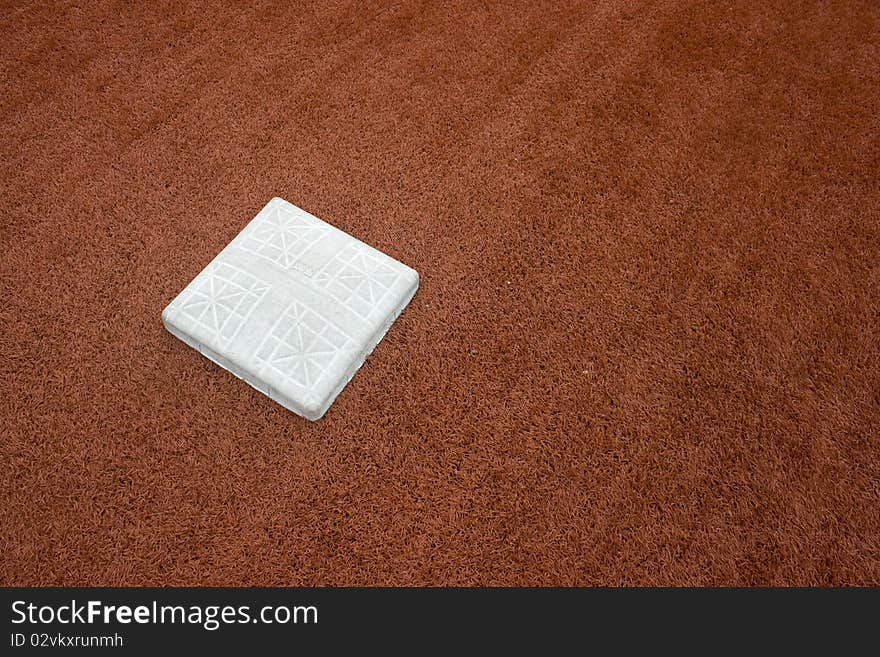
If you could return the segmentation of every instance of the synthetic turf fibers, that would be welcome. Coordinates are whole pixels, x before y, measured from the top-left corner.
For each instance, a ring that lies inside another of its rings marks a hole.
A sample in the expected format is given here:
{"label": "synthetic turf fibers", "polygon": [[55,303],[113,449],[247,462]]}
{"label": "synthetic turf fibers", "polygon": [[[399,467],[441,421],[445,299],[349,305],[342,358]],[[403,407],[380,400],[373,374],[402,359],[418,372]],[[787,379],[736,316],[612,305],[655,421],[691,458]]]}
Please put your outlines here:
{"label": "synthetic turf fibers", "polygon": [[[246,9],[224,3],[5,3],[0,12],[2,148],[0,462],[1,584],[880,584],[880,4],[866,2],[688,2],[462,3],[259,3]],[[421,291],[320,423],[299,419],[165,332],[160,311],[273,195],[278,194],[420,271]]]}

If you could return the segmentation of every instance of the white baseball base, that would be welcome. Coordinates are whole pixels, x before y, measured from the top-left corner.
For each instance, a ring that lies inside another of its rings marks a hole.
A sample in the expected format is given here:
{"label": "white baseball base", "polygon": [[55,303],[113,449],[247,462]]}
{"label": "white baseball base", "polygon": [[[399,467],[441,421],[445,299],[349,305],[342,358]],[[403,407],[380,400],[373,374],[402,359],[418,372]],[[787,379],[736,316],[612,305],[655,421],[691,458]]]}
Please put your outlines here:
{"label": "white baseball base", "polygon": [[274,198],[162,312],[163,323],[170,332],[275,401],[311,421],[323,415],[412,298],[419,286],[419,273],[280,198]]}

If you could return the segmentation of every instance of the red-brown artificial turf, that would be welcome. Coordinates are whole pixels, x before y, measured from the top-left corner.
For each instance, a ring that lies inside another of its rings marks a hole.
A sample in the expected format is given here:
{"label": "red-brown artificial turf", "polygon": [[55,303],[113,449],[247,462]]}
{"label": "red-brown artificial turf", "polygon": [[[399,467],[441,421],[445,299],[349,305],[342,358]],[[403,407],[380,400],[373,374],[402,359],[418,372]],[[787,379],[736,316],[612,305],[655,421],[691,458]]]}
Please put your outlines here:
{"label": "red-brown artificial turf", "polygon": [[[875,0],[707,2],[460,3],[4,3],[0,10],[2,190],[0,584],[182,585],[411,584],[880,584],[880,6]],[[281,196],[419,270],[422,289],[323,420],[311,424],[275,404],[165,332],[159,316],[164,307],[273,195]]]}

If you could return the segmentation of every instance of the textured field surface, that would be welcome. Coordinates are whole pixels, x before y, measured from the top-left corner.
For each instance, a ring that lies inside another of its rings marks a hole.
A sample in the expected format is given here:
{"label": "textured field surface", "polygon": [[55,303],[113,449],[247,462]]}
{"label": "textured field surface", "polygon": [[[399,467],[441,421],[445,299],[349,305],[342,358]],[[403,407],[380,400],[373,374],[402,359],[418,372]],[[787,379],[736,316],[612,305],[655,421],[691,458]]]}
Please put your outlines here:
{"label": "textured field surface", "polygon": [[[0,549],[0,584],[880,584],[880,6],[876,1],[800,2],[755,2],[291,3],[4,3],[0,11]],[[313,425],[286,411],[166,333],[160,311],[273,195],[287,199],[420,271],[419,294],[322,421]]]}

